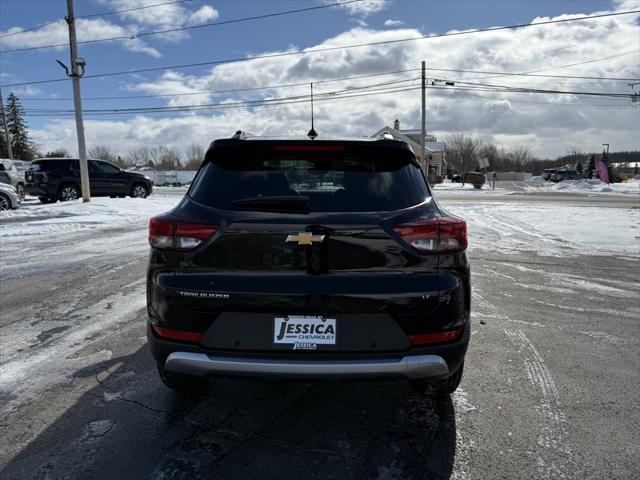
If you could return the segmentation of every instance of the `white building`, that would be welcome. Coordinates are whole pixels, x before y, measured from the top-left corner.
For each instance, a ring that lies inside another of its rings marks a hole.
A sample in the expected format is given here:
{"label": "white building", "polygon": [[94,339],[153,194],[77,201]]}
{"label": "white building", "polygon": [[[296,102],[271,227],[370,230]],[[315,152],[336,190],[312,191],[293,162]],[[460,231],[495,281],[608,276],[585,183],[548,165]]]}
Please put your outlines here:
{"label": "white building", "polygon": [[395,119],[393,128],[386,126],[381,129],[371,136],[374,138],[386,133],[390,134],[393,138],[404,141],[409,144],[423,170],[430,177],[430,183],[439,183],[447,167],[446,157],[445,159],[446,142],[438,142],[434,135],[425,135],[425,154],[426,159],[421,158],[421,130],[401,130],[399,120]]}

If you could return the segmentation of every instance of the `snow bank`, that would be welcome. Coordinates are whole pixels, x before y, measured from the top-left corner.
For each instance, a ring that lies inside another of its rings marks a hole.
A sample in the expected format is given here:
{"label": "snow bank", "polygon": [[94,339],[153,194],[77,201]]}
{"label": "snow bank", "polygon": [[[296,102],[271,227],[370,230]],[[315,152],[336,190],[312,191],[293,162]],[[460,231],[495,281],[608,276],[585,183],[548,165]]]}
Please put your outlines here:
{"label": "snow bank", "polygon": [[181,196],[175,195],[152,195],[146,199],[132,198],[112,198],[102,197],[94,198],[88,203],[84,203],[80,200],[50,204],[43,204],[32,202],[24,202],[20,209],[0,212],[0,239],[4,242],[13,237],[21,237],[24,241],[24,236],[41,235],[62,232],[68,233],[75,231],[98,228],[123,226],[138,223],[145,229],[148,219],[153,216],[169,210],[180,201]]}
{"label": "snow bank", "polygon": [[580,180],[564,180],[552,186],[550,190],[572,193],[582,193],[580,192],[594,193],[634,194],[640,195],[640,180],[629,180],[625,182],[607,184],[598,179],[582,179]]}
{"label": "snow bank", "polygon": [[468,224],[470,249],[504,252],[528,251],[543,255],[560,256],[574,256],[597,253],[640,254],[640,210],[631,208],[627,209],[600,207],[585,207],[549,205],[538,205],[527,203],[494,203],[490,204],[457,204],[447,205],[447,210],[466,219]]}

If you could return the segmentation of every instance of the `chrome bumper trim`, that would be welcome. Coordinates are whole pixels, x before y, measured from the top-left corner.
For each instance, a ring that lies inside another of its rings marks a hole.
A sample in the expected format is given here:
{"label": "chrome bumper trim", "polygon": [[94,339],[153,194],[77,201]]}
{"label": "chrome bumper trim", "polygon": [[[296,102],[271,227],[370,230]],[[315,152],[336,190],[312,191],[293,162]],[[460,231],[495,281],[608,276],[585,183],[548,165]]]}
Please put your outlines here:
{"label": "chrome bumper trim", "polygon": [[175,352],[169,355],[165,363],[166,370],[177,373],[199,376],[216,375],[240,375],[290,377],[402,377],[410,379],[431,378],[443,378],[449,375],[448,365],[442,357],[435,355],[416,355],[387,359],[338,360],[278,359],[211,356],[199,353]]}

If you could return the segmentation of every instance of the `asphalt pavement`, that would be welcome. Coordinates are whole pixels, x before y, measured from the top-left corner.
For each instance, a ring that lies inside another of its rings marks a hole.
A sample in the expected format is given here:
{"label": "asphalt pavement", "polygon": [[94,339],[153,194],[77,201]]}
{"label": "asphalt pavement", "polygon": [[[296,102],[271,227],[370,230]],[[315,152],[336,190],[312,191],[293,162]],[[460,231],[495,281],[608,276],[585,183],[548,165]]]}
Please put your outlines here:
{"label": "asphalt pavement", "polygon": [[[212,380],[207,391],[174,394],[160,383],[144,340],[144,277],[146,262],[144,225],[103,231],[114,239],[109,251],[91,252],[91,231],[46,247],[58,256],[42,259],[57,268],[18,264],[18,259],[7,259],[12,268],[0,285],[0,328],[14,333],[0,351],[0,371],[14,386],[0,395],[0,479],[259,479],[308,478],[329,479],[520,478],[631,479],[640,477],[640,260],[639,256],[589,255],[589,251],[577,257],[548,257],[526,252],[510,254],[471,248],[473,288],[472,337],[460,389],[449,398],[435,400],[421,396],[404,382],[332,382],[310,383],[247,380]],[[440,203],[469,201],[466,197],[439,194]],[[37,341],[29,340],[28,330],[43,327]],[[628,208],[628,198],[610,204]],[[567,202],[572,197],[564,195],[556,201]],[[140,248],[131,248],[136,237]]]}

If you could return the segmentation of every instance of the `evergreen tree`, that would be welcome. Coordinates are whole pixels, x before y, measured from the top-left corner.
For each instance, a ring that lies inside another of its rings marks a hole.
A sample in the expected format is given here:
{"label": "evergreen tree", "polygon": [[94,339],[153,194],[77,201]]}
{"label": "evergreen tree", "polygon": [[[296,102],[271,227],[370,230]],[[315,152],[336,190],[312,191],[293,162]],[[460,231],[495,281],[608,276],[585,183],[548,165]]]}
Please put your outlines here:
{"label": "evergreen tree", "polygon": [[595,162],[596,160],[595,155],[591,155],[588,164],[585,177],[589,179],[593,178],[595,169]]}
{"label": "evergreen tree", "polygon": [[0,158],[8,158],[8,151],[6,143],[5,134],[3,127],[0,120]]}
{"label": "evergreen tree", "polygon": [[9,132],[11,139],[14,158],[31,161],[37,154],[35,145],[29,140],[27,126],[24,117],[24,110],[18,97],[12,92],[7,99],[6,110],[6,119]]}

